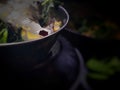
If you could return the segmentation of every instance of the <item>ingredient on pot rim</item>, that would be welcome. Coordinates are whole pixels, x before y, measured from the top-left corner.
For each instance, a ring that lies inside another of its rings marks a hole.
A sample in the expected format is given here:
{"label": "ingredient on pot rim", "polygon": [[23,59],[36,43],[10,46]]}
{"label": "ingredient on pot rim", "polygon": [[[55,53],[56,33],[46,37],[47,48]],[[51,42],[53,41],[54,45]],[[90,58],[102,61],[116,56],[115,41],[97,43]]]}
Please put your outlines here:
{"label": "ingredient on pot rim", "polygon": [[59,30],[62,25],[62,21],[57,17],[55,15],[56,13],[54,11],[57,0],[23,0],[9,0],[5,3],[0,3],[0,43],[5,43],[18,42],[28,40],[33,40],[40,39],[49,35],[50,35],[55,32]]}

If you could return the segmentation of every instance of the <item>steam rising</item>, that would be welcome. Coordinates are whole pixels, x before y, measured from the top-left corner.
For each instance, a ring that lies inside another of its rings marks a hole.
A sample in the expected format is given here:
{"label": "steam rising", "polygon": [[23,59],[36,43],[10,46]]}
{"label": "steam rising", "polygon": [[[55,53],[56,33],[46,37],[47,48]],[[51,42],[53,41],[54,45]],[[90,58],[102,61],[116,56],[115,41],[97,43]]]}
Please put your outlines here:
{"label": "steam rising", "polygon": [[[40,12],[38,7],[37,6],[35,2],[37,0],[8,0],[7,3],[3,4],[1,2],[0,7],[0,19],[1,19],[6,22],[8,22],[17,27],[22,27],[34,33],[38,33],[39,32],[38,29],[39,31],[42,27],[38,24],[38,21],[37,21],[40,16],[39,12]],[[37,18],[36,19],[34,18],[33,17],[33,16]],[[46,28],[45,30],[47,30]]]}

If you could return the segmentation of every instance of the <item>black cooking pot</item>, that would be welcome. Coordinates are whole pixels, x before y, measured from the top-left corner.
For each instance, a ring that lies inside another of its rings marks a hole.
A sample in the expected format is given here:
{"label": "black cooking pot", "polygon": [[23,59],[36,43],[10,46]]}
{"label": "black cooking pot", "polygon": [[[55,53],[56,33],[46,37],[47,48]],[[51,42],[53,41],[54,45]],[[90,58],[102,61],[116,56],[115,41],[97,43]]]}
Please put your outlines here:
{"label": "black cooking pot", "polygon": [[47,61],[47,58],[50,52],[50,51],[56,40],[58,35],[59,35],[61,30],[65,27],[68,22],[69,18],[69,16],[66,10],[61,6],[59,6],[56,11],[57,11],[57,15],[60,20],[62,20],[63,24],[63,26],[56,32],[41,39],[34,40],[30,41],[17,42],[13,43],[0,44],[0,62],[1,70],[5,70],[4,71],[8,69],[15,71],[22,72],[20,71],[24,72],[22,71],[28,71],[35,67],[38,64],[40,64]]}

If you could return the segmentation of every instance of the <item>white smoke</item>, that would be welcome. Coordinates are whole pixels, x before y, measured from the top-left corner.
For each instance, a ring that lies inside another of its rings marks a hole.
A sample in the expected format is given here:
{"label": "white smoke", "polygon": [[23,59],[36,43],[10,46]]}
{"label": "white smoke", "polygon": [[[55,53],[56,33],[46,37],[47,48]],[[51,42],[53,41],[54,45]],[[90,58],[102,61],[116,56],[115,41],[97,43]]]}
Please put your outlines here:
{"label": "white smoke", "polygon": [[[41,26],[33,21],[31,21],[32,15],[35,14],[33,15],[38,15],[38,13],[39,13],[37,9],[38,9],[38,8],[35,3],[32,3],[37,0],[8,0],[6,4],[0,4],[0,19],[1,19],[6,22],[8,22],[15,26],[22,27],[20,26],[27,27],[31,28],[32,32],[36,31],[41,29]],[[33,11],[32,8],[29,7],[32,6],[34,7]]]}
{"label": "white smoke", "polygon": [[[35,4],[38,4],[33,2],[38,1],[38,0],[37,0],[8,0],[7,3],[3,4],[0,4],[0,19],[1,19],[6,22],[10,23],[14,26],[17,27],[21,27],[26,30],[36,34],[39,34],[40,30],[44,30],[48,32],[48,34],[51,34],[53,31],[46,28],[41,27],[39,23],[34,20],[33,21],[33,16],[39,18],[40,14],[39,16],[39,9],[37,5]],[[39,0],[40,1],[40,2],[44,0]]]}
{"label": "white smoke", "polygon": [[12,20],[13,17],[14,21],[16,19],[20,19],[20,17],[27,17],[25,16],[30,15],[30,10],[29,9],[30,5],[31,5],[37,8],[36,5],[35,6],[33,2],[36,0],[8,0],[6,4],[0,4],[0,18],[6,21],[7,19],[7,21]]}

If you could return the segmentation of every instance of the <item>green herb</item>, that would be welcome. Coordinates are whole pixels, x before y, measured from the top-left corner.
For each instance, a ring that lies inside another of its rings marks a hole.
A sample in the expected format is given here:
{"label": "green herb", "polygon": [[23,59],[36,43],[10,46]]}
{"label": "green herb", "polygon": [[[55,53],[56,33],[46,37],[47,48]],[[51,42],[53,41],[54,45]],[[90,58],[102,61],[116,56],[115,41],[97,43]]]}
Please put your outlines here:
{"label": "green herb", "polygon": [[18,29],[14,28],[11,24],[8,24],[8,37],[7,42],[9,43],[14,42],[18,42],[23,41],[21,34],[22,28],[16,28]]}
{"label": "green herb", "polygon": [[111,68],[113,68],[116,72],[120,72],[120,59],[117,57],[112,57],[111,60],[106,64]]}
{"label": "green herb", "polygon": [[95,73],[90,73],[87,75],[93,79],[101,80],[105,80],[109,78],[109,76],[101,74]]}
{"label": "green herb", "polygon": [[5,28],[1,30],[0,33],[0,43],[6,43],[7,42],[8,30]]}
{"label": "green herb", "polygon": [[91,70],[99,73],[110,75],[113,75],[114,74],[114,70],[107,65],[108,64],[102,61],[104,60],[100,61],[102,60],[98,60],[94,58],[90,59],[87,63],[87,67]]}
{"label": "green herb", "polygon": [[19,29],[15,30],[16,40],[13,42],[17,42],[24,41],[21,35],[22,28],[17,28]]}
{"label": "green herb", "polygon": [[21,34],[21,30],[23,29],[20,28],[15,30],[12,26],[11,24],[7,24],[5,23],[1,20],[0,21],[0,43],[5,43],[16,42],[23,41]]}
{"label": "green herb", "polygon": [[60,2],[56,0],[45,0],[41,3],[42,7],[42,11],[41,20],[41,25],[43,25],[47,23],[50,17],[50,12],[53,7],[55,8],[56,7],[60,4]]}
{"label": "green herb", "polygon": [[1,19],[0,21],[0,43],[6,43],[7,41],[8,34],[8,30],[6,25]]}
{"label": "green herb", "polygon": [[90,70],[88,74],[89,77],[95,79],[100,79],[98,80],[102,79],[100,80],[106,79],[113,75],[117,72],[120,72],[120,59],[117,57],[112,57],[110,58],[101,59],[93,58],[89,59],[87,63],[86,64],[88,69]]}

